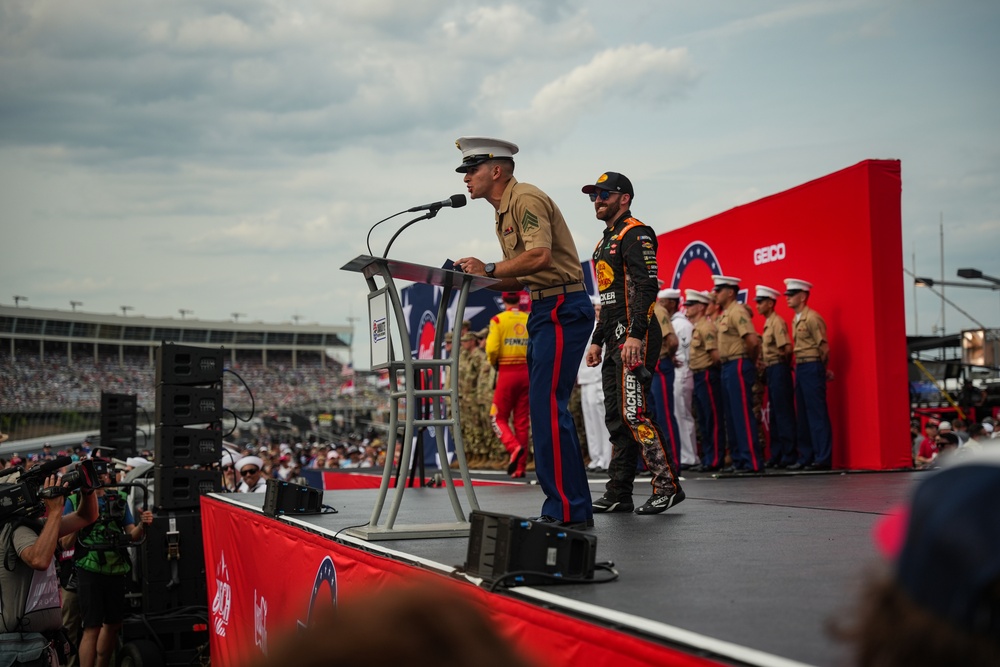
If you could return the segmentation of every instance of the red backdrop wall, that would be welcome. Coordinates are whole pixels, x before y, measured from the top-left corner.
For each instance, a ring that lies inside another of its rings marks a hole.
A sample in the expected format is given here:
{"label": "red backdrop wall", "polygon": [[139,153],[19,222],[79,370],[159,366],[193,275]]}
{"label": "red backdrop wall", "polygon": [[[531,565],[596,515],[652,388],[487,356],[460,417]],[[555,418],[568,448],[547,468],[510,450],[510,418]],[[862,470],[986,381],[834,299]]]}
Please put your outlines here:
{"label": "red backdrop wall", "polygon": [[[831,352],[829,366],[835,377],[828,385],[828,399],[833,427],[835,468],[882,469],[911,466],[903,293],[900,201],[901,177],[899,160],[867,160],[843,170],[659,236],[660,275],[670,287],[711,290],[713,272],[742,278],[742,296],[752,303],[756,283],[784,291],[784,278],[800,278],[814,284],[809,303],[826,321]],[[776,311],[789,323],[794,315],[781,298]],[[754,310],[757,332],[763,330],[763,320]]]}

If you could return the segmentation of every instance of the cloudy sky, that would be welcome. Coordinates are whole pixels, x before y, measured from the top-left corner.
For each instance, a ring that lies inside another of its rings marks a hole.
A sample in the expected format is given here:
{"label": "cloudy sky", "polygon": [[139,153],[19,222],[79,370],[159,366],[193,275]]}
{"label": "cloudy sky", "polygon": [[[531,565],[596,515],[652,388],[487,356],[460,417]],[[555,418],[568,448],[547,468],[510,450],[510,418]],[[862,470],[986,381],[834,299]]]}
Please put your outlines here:
{"label": "cloudy sky", "polygon": [[[0,304],[27,295],[31,307],[68,309],[74,299],[88,312],[115,313],[128,304],[136,315],[230,319],[234,311],[265,322],[300,320],[339,325],[367,314],[364,282],[338,268],[362,252],[370,224],[401,209],[463,192],[454,139],[463,135],[503,136],[519,144],[518,178],[541,186],[559,203],[585,255],[601,229],[579,187],[609,168],[629,174],[642,196],[640,217],[664,232],[873,157],[903,161],[903,243],[906,267],[939,279],[939,220],[944,219],[945,277],[966,265],[1000,277],[1000,5],[994,0],[623,0],[617,3],[583,1],[341,0],[182,0],[166,3],[137,0],[0,0]],[[392,248],[396,258],[432,264],[467,255],[498,258],[490,206],[477,201],[406,230]],[[941,326],[941,301],[925,289],[915,296],[910,277],[889,288],[905,293],[908,334]],[[1000,292],[953,288],[946,295],[986,326],[1000,326]],[[371,248],[379,255],[402,217],[375,229]],[[973,324],[950,305],[944,313],[948,332]]]}

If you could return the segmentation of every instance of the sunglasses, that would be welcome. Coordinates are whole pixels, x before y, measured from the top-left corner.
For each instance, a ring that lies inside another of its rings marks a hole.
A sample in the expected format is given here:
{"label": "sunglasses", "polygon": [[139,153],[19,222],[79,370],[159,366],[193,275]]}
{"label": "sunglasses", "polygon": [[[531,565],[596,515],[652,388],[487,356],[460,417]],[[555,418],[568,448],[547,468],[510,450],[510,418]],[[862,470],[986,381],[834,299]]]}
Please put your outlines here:
{"label": "sunglasses", "polygon": [[589,193],[589,197],[591,202],[596,202],[599,197],[601,201],[607,201],[612,194],[619,194],[606,190],[599,190],[601,191]]}
{"label": "sunglasses", "polygon": [[241,476],[248,476],[256,474],[260,471],[256,468],[253,469],[241,470]]}

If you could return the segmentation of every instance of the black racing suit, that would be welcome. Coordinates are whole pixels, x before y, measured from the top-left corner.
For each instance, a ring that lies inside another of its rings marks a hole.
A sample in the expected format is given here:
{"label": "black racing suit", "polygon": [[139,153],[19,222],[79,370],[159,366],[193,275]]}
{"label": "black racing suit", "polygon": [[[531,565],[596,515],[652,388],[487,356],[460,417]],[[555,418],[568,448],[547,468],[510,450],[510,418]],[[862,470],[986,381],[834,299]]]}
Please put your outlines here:
{"label": "black racing suit", "polygon": [[[676,493],[680,488],[676,474],[676,466],[659,425],[654,421],[648,398],[652,375],[658,360],[663,335],[653,312],[657,291],[657,239],[654,231],[625,212],[604,234],[593,255],[602,308],[591,343],[604,347],[602,378],[605,395],[606,421],[613,447],[606,497],[631,502],[637,459],[640,452],[652,476],[653,493],[662,495]],[[651,377],[643,384],[622,363],[620,347],[628,336],[644,341],[644,363]]]}

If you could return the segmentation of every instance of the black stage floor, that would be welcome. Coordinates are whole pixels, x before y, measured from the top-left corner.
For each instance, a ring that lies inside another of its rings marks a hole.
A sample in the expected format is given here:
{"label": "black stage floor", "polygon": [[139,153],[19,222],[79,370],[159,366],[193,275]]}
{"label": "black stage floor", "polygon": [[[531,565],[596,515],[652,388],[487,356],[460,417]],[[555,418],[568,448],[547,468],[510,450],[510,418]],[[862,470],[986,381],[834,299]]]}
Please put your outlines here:
{"label": "black stage floor", "polygon": [[[875,519],[908,498],[919,472],[776,475],[736,478],[686,477],[686,501],[662,515],[613,514],[595,516],[598,561],[613,561],[621,575],[617,582],[598,585],[572,584],[552,587],[512,588],[509,594],[530,596],[541,604],[572,609],[592,617],[607,611],[605,622],[668,641],[703,647],[710,654],[744,664],[789,665],[793,661],[814,665],[846,665],[846,650],[827,635],[826,624],[849,613],[864,574],[881,563],[870,537]],[[327,491],[323,502],[336,508],[340,514],[294,518],[330,533],[367,522],[377,495],[375,490]],[[379,541],[371,546],[450,567],[460,567],[466,558],[467,538]],[[531,484],[476,487],[480,509],[522,516],[536,515],[542,503],[542,491]],[[406,489],[397,524],[454,521],[454,515],[443,488]],[[644,501],[650,486],[640,478],[636,485],[636,503]],[[603,492],[603,479],[592,474],[591,485],[595,499]],[[264,497],[229,497],[261,506]],[[468,507],[463,488],[458,490],[464,507]]]}

